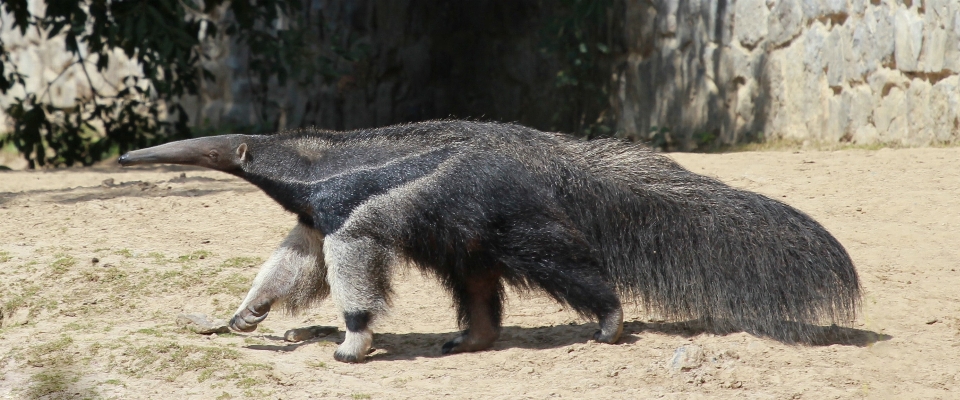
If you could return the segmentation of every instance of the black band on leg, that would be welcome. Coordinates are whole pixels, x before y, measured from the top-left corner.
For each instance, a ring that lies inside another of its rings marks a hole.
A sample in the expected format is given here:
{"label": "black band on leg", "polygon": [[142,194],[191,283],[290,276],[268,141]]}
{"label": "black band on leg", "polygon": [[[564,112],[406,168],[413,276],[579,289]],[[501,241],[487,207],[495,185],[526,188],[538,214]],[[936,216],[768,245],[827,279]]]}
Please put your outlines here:
{"label": "black band on leg", "polygon": [[345,312],[344,315],[345,324],[348,331],[355,332],[360,332],[366,330],[371,319],[371,313],[367,311],[358,311],[356,312]]}

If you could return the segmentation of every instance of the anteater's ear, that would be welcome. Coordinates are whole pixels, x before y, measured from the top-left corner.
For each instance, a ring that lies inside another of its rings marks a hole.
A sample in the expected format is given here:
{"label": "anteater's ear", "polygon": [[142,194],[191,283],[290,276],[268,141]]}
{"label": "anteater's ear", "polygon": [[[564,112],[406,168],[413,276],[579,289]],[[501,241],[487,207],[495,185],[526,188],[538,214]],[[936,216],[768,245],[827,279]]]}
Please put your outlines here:
{"label": "anteater's ear", "polygon": [[247,155],[247,147],[246,143],[241,143],[236,150],[236,153],[240,161],[246,161],[248,156]]}

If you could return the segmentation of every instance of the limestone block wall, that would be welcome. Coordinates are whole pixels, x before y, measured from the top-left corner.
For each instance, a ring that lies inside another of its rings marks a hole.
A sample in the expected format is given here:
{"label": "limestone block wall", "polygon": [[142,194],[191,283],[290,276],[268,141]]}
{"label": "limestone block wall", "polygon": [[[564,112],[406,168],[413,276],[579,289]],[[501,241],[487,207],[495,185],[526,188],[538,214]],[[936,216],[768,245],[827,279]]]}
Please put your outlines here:
{"label": "limestone block wall", "polygon": [[[621,136],[649,139],[653,126],[667,130],[672,149],[691,149],[704,139],[730,143],[751,139],[922,145],[960,142],[960,0],[617,0],[614,29],[621,30],[622,43],[614,46],[619,55],[611,70],[611,102]],[[535,0],[446,2],[404,0],[384,3],[367,0],[318,0],[311,2],[310,20],[322,21],[328,31],[317,32],[317,47],[341,37],[369,44],[371,50],[360,61],[336,61],[342,76],[335,81],[270,86],[267,101],[257,100],[247,65],[246,50],[224,38],[205,42],[206,66],[218,79],[205,83],[201,95],[184,101],[192,123],[217,126],[254,125],[265,106],[275,129],[312,125],[336,129],[348,129],[451,116],[514,121],[544,129],[571,130],[556,117],[561,101],[554,86],[558,60],[540,51],[539,25],[551,11],[550,3]],[[87,76],[63,49],[62,38],[46,40],[30,30],[25,36],[11,30],[9,15],[0,15],[4,20],[0,34],[15,63],[28,75],[26,91],[49,97],[59,107],[90,97],[90,87],[107,94],[123,77],[139,73],[139,68],[120,54],[112,55],[106,73]],[[43,0],[30,0],[34,13],[42,13]],[[9,130],[5,115],[0,111],[0,131]],[[7,105],[17,92],[0,97],[0,106]]]}
{"label": "limestone block wall", "polygon": [[649,137],[651,127],[666,127],[679,148],[690,148],[706,132],[729,144],[749,137],[803,141],[921,145],[958,142],[960,134],[960,0],[626,0],[626,55],[612,74],[615,88],[612,100],[623,136]]}

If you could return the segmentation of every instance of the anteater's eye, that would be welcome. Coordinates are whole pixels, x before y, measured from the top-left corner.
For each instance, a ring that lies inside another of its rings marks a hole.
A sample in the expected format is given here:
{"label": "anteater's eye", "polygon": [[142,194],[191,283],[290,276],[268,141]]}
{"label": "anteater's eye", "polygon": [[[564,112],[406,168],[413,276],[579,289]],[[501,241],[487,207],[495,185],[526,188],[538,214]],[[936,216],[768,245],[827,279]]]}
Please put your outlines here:
{"label": "anteater's eye", "polygon": [[218,159],[219,154],[218,153],[216,150],[211,150],[208,154],[208,155],[210,158],[215,160]]}

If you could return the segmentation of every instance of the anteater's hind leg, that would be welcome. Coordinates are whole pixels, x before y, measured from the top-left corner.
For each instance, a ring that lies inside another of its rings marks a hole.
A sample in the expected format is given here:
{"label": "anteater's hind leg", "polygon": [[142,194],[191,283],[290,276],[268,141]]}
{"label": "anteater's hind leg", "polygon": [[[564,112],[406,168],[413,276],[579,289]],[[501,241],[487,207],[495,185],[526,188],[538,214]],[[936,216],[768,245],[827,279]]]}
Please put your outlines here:
{"label": "anteater's hind leg", "polygon": [[326,297],[329,291],[325,278],[326,271],[323,261],[323,236],[320,232],[299,223],[288,235],[279,247],[263,265],[246,297],[230,321],[230,326],[233,330],[247,332],[255,330],[258,324],[266,318],[273,304],[278,301],[286,301],[292,310]]}
{"label": "anteater's hind leg", "polygon": [[523,247],[514,247],[501,259],[525,280],[541,288],[558,301],[568,305],[582,315],[597,317],[601,329],[593,336],[598,342],[617,343],[623,331],[623,314],[619,297],[603,271],[589,244],[579,232],[560,222],[548,221],[549,222],[533,223],[527,226],[519,225],[510,232],[509,243],[525,243]]}
{"label": "anteater's hind leg", "polygon": [[460,325],[465,328],[460,336],[444,344],[441,349],[441,354],[449,354],[484,350],[490,347],[500,334],[503,306],[503,287],[500,277],[500,273],[496,271],[484,271],[471,274],[465,277],[455,278],[451,285],[457,308]]}
{"label": "anteater's hind leg", "polygon": [[617,342],[621,336],[623,331],[623,313],[622,308],[618,306],[615,310],[609,311],[602,315],[598,314],[599,325],[601,329],[595,332],[593,339],[599,342],[612,344]]}
{"label": "anteater's hind leg", "polygon": [[392,253],[369,237],[353,237],[346,235],[335,234],[327,237],[324,248],[325,259],[328,266],[328,279],[333,299],[343,314],[346,326],[345,340],[335,352],[334,359],[344,362],[362,362],[371,348],[373,335],[369,325],[387,309],[390,287],[390,273],[389,268],[392,261]]}
{"label": "anteater's hind leg", "polygon": [[565,265],[561,270],[537,280],[537,283],[553,297],[560,301],[569,305],[579,313],[588,316],[592,314],[598,319],[600,329],[593,335],[593,339],[599,342],[612,344],[618,341],[623,331],[623,312],[619,298],[609,283],[590,271],[573,269]]}

